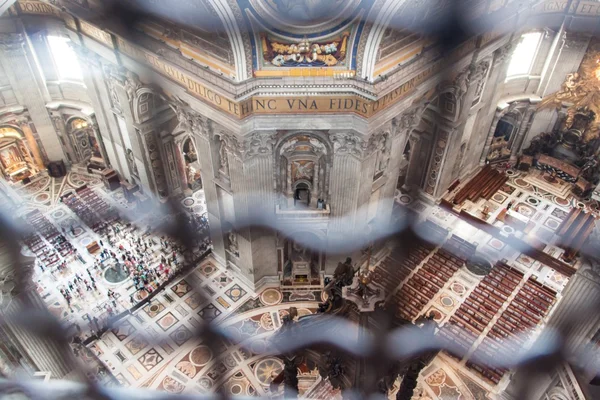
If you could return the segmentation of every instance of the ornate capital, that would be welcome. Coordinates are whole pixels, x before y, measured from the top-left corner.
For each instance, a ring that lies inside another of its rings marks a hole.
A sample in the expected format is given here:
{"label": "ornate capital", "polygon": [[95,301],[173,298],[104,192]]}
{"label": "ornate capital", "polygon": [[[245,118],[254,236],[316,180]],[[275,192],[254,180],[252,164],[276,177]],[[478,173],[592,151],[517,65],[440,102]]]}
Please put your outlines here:
{"label": "ornate capital", "polygon": [[246,139],[243,144],[243,155],[244,159],[248,159],[252,158],[256,156],[267,155],[271,155],[275,141],[271,133],[259,132],[251,134],[250,138]]}
{"label": "ornate capital", "polygon": [[513,48],[513,44],[512,43],[508,43],[494,52],[494,59],[493,64],[496,65],[501,64],[509,58],[512,53]]}
{"label": "ornate capital", "polygon": [[331,135],[331,139],[334,147],[334,154],[349,154],[358,157],[362,157],[366,150],[368,146],[368,142],[366,142],[359,136],[355,134],[349,133],[339,133]]}
{"label": "ornate capital", "polygon": [[426,108],[428,104],[427,102],[422,102],[416,106],[406,111],[398,117],[393,119],[392,124],[394,136],[411,132],[418,124],[420,122],[422,115]]}
{"label": "ornate capital", "polygon": [[175,97],[170,103],[170,106],[176,114],[179,123],[176,130],[186,131],[208,138],[213,130],[212,121],[209,119],[190,109],[187,103]]}
{"label": "ornate capital", "polygon": [[6,33],[4,34],[0,34],[0,47],[5,53],[17,55],[18,54],[24,54],[25,35],[18,33]]}
{"label": "ornate capital", "polygon": [[483,60],[476,65],[471,69],[469,77],[469,82],[475,82],[485,78],[490,67],[490,61],[488,60]]}

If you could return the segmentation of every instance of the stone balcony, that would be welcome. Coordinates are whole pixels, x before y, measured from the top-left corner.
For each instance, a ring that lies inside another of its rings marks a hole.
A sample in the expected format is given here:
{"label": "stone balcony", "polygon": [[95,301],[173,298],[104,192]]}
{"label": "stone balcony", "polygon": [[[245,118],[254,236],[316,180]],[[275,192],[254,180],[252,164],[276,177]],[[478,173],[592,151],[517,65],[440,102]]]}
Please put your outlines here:
{"label": "stone balcony", "polygon": [[324,209],[309,208],[302,208],[298,207],[294,208],[283,208],[282,209],[280,205],[276,205],[276,213],[277,219],[281,220],[290,219],[316,219],[321,220],[329,218],[331,212],[328,204]]}

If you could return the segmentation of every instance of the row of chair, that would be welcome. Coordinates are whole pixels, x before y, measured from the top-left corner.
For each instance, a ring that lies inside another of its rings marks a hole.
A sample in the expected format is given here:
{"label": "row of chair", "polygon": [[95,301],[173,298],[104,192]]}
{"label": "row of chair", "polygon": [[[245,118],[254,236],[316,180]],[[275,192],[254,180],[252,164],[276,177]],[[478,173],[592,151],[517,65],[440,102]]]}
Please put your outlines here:
{"label": "row of chair", "polygon": [[468,200],[475,202],[480,198],[490,199],[492,195],[500,189],[506,182],[508,178],[502,173],[487,165],[458,192],[452,201],[455,204],[461,204],[465,201]]}
{"label": "row of chair", "polygon": [[25,219],[32,228],[34,232],[24,237],[24,243],[36,256],[39,262],[45,266],[51,268],[57,265],[61,261],[61,257],[64,258],[71,254],[75,251],[71,244],[45,216],[39,210],[35,210],[25,215]]}
{"label": "row of chair", "polygon": [[556,293],[552,290],[543,286],[533,279],[529,278],[496,322],[474,353],[472,359],[466,364],[478,371],[486,378],[496,384],[502,379],[503,375],[507,372],[507,368],[492,365],[501,361],[509,361],[509,357],[519,354],[522,348],[549,310],[556,298]]}
{"label": "row of chair", "polygon": [[500,309],[505,303],[524,277],[522,273],[499,261],[469,295],[450,319],[439,332],[441,340],[451,345],[454,350],[449,352],[453,357],[461,358],[466,354]]}
{"label": "row of chair", "polygon": [[439,292],[442,288],[463,265],[465,261],[470,255],[465,252],[459,256],[450,251],[461,248],[461,243],[457,240],[463,240],[453,236],[436,252],[432,256],[401,288],[394,296],[394,300],[398,307],[397,314],[401,317],[408,320],[412,320],[423,313],[423,309]]}

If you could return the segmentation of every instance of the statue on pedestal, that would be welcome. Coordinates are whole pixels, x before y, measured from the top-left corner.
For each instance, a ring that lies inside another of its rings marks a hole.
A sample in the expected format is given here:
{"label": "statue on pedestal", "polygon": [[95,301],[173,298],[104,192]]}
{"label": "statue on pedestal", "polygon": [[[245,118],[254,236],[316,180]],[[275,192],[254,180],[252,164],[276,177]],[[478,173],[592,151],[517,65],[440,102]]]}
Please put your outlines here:
{"label": "statue on pedestal", "polygon": [[339,263],[334,272],[334,281],[340,284],[338,286],[347,286],[351,285],[354,277],[355,272],[352,263],[352,259],[349,257],[347,257],[344,263]]}
{"label": "statue on pedestal", "polygon": [[239,256],[239,251],[236,234],[232,231],[229,231],[227,235],[228,240],[229,244],[228,249],[237,256]]}

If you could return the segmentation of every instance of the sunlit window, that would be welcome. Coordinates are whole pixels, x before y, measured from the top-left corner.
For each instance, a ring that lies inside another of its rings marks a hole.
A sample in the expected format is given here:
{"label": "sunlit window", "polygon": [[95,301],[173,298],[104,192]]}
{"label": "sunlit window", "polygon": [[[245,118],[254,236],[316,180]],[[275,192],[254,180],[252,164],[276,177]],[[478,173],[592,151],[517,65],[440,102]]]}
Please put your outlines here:
{"label": "sunlit window", "polygon": [[70,39],[65,37],[53,36],[48,36],[48,41],[58,73],[60,80],[67,80],[82,81],[83,79],[82,73],[78,59],[73,49],[69,46]]}
{"label": "sunlit window", "polygon": [[537,53],[538,46],[542,36],[542,32],[532,32],[523,35],[512,56],[507,73],[507,78],[509,78],[517,76],[528,75],[531,71],[534,59]]}

